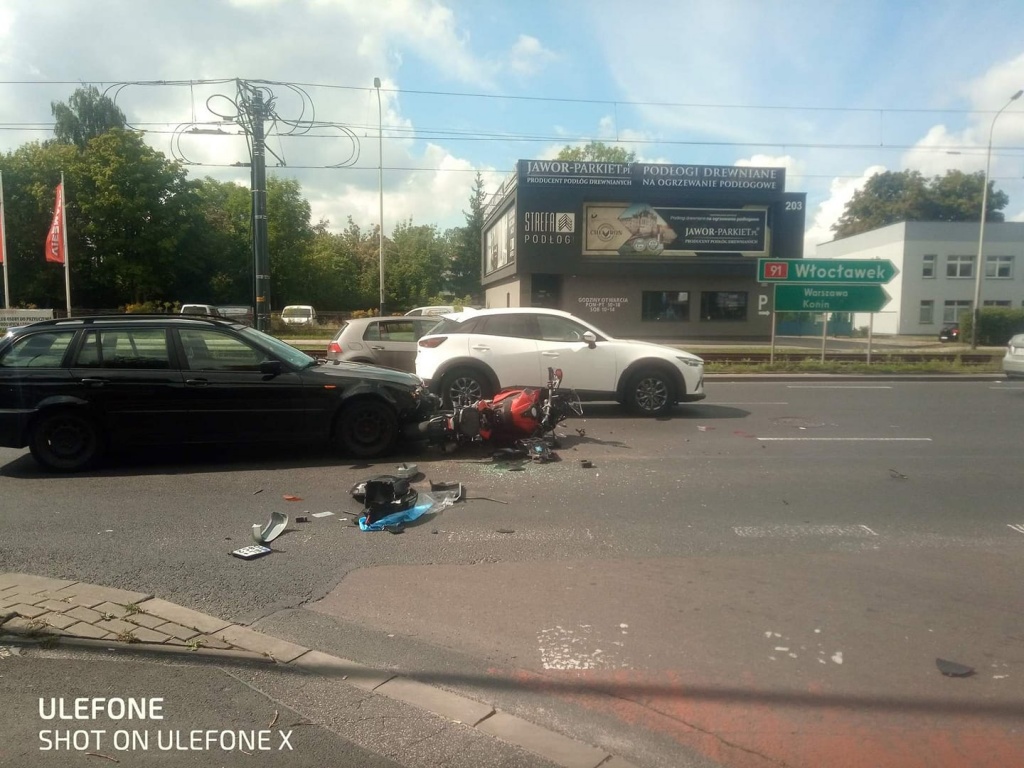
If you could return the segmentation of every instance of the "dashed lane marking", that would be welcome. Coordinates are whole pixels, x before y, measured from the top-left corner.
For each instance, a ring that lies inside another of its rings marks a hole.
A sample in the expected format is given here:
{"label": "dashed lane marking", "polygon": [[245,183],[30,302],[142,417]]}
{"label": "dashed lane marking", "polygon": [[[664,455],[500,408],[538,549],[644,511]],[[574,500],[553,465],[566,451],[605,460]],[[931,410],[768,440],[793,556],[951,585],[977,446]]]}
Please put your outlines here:
{"label": "dashed lane marking", "polygon": [[792,525],[780,524],[763,526],[734,526],[733,529],[737,536],[752,538],[795,538],[815,536],[851,537],[861,538],[878,537],[877,533],[865,525]]}
{"label": "dashed lane marking", "polygon": [[854,442],[931,442],[932,438],[914,437],[908,437],[904,438],[898,437],[758,437],[758,441],[824,441],[839,442],[843,441]]}
{"label": "dashed lane marking", "polygon": [[1008,527],[1020,533],[1024,533],[1024,525],[1020,524],[1008,524]]}

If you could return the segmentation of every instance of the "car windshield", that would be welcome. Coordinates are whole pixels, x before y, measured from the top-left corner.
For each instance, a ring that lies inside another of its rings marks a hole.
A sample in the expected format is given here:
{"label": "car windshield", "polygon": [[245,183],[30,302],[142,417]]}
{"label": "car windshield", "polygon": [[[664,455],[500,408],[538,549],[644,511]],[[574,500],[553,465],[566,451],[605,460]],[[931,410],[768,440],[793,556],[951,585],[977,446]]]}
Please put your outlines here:
{"label": "car windshield", "polygon": [[307,368],[317,365],[316,359],[288,344],[274,337],[252,328],[245,328],[240,331],[241,335],[258,347],[298,368]]}

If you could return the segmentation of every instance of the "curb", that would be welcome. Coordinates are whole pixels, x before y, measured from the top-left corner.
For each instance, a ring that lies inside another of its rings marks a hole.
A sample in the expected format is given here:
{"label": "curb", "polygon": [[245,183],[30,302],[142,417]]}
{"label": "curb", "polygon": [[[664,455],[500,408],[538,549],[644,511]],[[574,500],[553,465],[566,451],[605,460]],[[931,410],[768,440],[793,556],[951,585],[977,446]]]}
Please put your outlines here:
{"label": "curb", "polygon": [[880,381],[941,382],[1006,381],[1006,376],[1001,373],[970,373],[966,374],[952,373],[947,374],[935,373],[907,374],[828,374],[806,373],[784,373],[772,374],[768,373],[734,374],[722,373],[724,374],[705,374],[704,381],[733,382],[775,382],[798,381]]}
{"label": "curb", "polygon": [[177,654],[215,660],[284,664],[306,674],[328,676],[340,682],[417,707],[453,723],[475,729],[568,768],[634,768],[631,763],[600,748],[566,736],[497,709],[488,704],[390,672],[300,646],[149,595],[80,582],[16,573],[0,573],[0,641],[24,645],[60,645],[146,654]]}

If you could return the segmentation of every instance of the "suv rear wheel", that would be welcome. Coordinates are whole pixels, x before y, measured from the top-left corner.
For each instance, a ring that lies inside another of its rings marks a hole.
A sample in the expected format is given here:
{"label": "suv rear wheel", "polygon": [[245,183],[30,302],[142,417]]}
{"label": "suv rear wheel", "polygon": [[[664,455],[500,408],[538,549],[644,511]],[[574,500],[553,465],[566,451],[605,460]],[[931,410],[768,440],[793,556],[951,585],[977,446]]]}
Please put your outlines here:
{"label": "suv rear wheel", "polygon": [[647,369],[634,375],[629,379],[625,392],[625,405],[632,411],[640,415],[649,416],[659,416],[669,413],[675,402],[675,386],[671,378],[665,373],[656,369]]}
{"label": "suv rear wheel", "polygon": [[30,451],[36,461],[48,469],[69,472],[85,469],[95,463],[103,453],[103,439],[97,424],[90,416],[79,409],[63,408],[42,414],[32,426],[29,441]]}

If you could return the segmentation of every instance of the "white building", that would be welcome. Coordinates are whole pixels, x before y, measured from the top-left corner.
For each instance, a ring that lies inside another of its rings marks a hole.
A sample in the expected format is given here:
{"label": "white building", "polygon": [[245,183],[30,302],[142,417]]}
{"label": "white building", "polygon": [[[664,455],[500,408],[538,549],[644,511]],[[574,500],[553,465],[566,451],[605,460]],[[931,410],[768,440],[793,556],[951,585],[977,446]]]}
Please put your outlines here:
{"label": "white building", "polygon": [[[880,334],[917,335],[936,335],[944,324],[952,323],[972,311],[975,283],[975,264],[978,248],[979,224],[968,222],[905,222],[818,245],[815,258],[856,259],[888,259],[896,265],[900,273],[883,288],[892,298],[882,311],[874,314],[873,331]],[[1024,307],[1024,222],[986,222],[984,242],[984,270],[981,291],[981,306]],[[857,313],[854,317],[854,328],[867,327],[870,315]]]}

